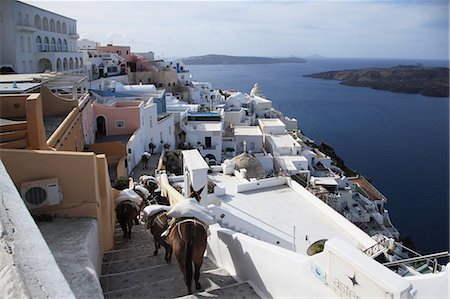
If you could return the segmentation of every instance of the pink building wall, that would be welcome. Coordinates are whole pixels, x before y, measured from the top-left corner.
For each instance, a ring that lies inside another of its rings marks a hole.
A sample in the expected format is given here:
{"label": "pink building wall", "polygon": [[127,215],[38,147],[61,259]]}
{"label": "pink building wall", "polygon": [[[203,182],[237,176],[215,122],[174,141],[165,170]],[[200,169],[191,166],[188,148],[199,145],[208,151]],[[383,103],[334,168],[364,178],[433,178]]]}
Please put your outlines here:
{"label": "pink building wall", "polygon": [[[97,117],[101,116],[105,117],[106,125],[106,135],[109,136],[116,135],[133,134],[140,126],[140,110],[144,102],[138,101],[134,101],[132,102],[117,102],[111,107],[95,103],[94,108],[95,121],[97,121]],[[116,121],[124,121],[124,127],[117,127]]]}

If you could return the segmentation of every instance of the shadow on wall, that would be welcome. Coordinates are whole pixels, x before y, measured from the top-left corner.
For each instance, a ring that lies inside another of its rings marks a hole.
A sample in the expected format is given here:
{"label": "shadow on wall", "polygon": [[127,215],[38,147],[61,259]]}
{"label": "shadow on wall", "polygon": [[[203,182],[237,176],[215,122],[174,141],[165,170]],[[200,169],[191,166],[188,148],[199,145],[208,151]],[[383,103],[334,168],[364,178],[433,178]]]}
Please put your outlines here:
{"label": "shadow on wall", "polygon": [[[267,289],[263,280],[258,273],[258,270],[253,261],[249,253],[244,251],[239,240],[233,236],[235,234],[229,234],[221,231],[217,231],[218,237],[224,244],[228,244],[229,253],[230,253],[232,262],[233,262],[236,273],[240,280],[244,281],[249,280],[257,287],[259,292],[263,294],[267,298],[273,298]],[[276,265],[271,265],[272,267],[276,267]],[[266,263],[269,265],[271,263]]]}

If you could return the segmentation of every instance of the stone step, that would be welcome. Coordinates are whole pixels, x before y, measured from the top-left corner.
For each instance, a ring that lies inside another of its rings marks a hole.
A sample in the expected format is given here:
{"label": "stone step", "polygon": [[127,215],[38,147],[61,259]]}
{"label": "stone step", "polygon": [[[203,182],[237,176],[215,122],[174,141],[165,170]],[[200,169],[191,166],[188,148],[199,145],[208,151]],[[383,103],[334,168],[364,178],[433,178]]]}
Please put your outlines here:
{"label": "stone step", "polygon": [[[124,259],[113,259],[103,263],[102,268],[102,275],[111,274],[116,274],[122,272],[131,271],[161,265],[167,264],[164,258],[165,250],[163,249],[158,252],[158,255],[154,256],[152,251],[147,255],[139,256],[135,256],[128,252],[129,257]],[[174,259],[172,262],[176,262]]]}
{"label": "stone step", "polygon": [[261,298],[254,290],[248,282],[241,282],[206,291],[200,292],[196,294],[189,295],[181,297],[178,297],[178,299],[188,299],[211,298],[230,298],[237,299],[241,298],[244,299]]}
{"label": "stone step", "polygon": [[[182,296],[186,294],[187,290],[183,280],[183,276],[177,265],[173,264],[157,269],[153,267],[152,271],[144,271],[138,274],[141,276],[139,284],[132,276],[131,272],[129,277],[121,277],[121,279],[126,278],[121,283],[122,288],[111,290],[104,293],[105,298],[174,298]],[[219,268],[202,272],[200,276],[200,282],[203,288],[199,291],[210,291],[218,289],[224,286],[235,284],[237,282],[223,269]],[[116,286],[118,282],[113,281],[111,275],[109,284]]]}
{"label": "stone step", "polygon": [[[130,286],[134,286],[139,285],[143,287],[149,282],[163,281],[169,279],[182,279],[182,274],[174,257],[171,264],[164,264],[120,272],[118,273],[105,275],[100,277],[100,282],[105,293],[127,288]],[[201,270],[206,271],[217,268],[213,262],[205,257]]]}

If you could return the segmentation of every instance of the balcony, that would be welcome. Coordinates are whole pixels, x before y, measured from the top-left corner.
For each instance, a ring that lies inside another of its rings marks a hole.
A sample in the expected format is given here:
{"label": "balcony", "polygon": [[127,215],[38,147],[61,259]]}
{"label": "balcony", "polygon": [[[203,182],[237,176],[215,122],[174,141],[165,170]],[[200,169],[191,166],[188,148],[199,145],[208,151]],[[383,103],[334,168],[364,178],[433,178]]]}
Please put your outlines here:
{"label": "balcony", "polygon": [[69,38],[73,39],[77,39],[75,40],[79,39],[79,34],[77,33],[69,33]]}
{"label": "balcony", "polygon": [[16,26],[16,30],[18,31],[31,32],[35,32],[38,30],[35,27],[28,24],[19,24]]}

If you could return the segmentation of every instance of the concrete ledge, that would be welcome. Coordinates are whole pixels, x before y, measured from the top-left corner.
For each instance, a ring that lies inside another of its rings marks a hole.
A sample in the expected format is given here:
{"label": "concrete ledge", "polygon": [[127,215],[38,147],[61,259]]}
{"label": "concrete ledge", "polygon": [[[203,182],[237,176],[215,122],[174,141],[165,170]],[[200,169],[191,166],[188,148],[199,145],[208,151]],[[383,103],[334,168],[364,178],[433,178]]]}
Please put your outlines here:
{"label": "concrete ledge", "polygon": [[240,183],[236,185],[236,189],[238,193],[249,191],[266,188],[278,186],[287,184],[287,179],[284,177],[276,177],[274,178],[270,178],[253,181],[248,182],[244,183]]}
{"label": "concrete ledge", "polygon": [[97,222],[95,218],[56,218],[51,222],[42,222],[38,223],[40,229],[51,250],[54,257],[64,276],[68,282],[73,292],[77,298],[101,298],[103,293],[98,277],[101,267],[101,260],[99,256],[99,244]]}
{"label": "concrete ledge", "polygon": [[49,248],[15,187],[4,166],[1,160],[0,161],[0,214],[0,298],[75,298],[75,297],[57,264]]}

